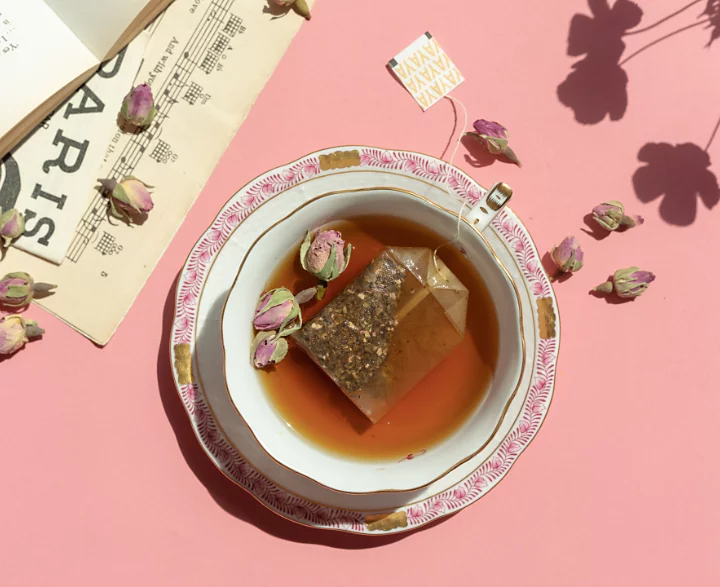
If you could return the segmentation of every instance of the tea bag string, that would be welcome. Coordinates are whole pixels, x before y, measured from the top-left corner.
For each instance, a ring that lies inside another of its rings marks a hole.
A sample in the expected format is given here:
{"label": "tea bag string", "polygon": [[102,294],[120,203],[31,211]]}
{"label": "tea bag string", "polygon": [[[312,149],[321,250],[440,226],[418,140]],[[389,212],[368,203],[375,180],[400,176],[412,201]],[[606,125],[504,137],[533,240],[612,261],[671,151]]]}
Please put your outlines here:
{"label": "tea bag string", "polygon": [[[458,242],[460,238],[460,230],[462,219],[462,214],[467,203],[463,200],[457,216],[456,235],[453,239],[442,244],[435,248],[433,252],[433,262],[436,270],[447,282],[447,278],[442,273],[438,265],[437,256],[439,250],[444,247]],[[449,95],[444,97],[448,99],[454,104],[459,104],[463,111],[464,115],[464,120],[462,129],[455,143],[454,149],[448,162],[451,167],[458,151],[462,139],[468,124],[468,113],[466,108],[460,100]],[[446,176],[445,182],[446,192],[450,192],[449,180],[450,175],[449,170]]]}

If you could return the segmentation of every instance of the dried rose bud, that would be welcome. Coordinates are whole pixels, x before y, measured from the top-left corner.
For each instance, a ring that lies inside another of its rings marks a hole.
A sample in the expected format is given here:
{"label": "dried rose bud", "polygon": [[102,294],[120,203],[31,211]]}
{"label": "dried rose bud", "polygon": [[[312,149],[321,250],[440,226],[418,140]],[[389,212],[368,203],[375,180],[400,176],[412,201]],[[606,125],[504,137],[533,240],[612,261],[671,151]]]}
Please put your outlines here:
{"label": "dried rose bud", "polygon": [[593,208],[592,215],[594,220],[604,229],[610,231],[614,231],[621,227],[629,229],[643,223],[644,219],[640,216],[626,216],[624,212],[624,207],[622,203],[618,201],[611,200],[603,203]]}
{"label": "dried rose bud", "polygon": [[352,245],[348,244],[346,248],[340,232],[332,230],[318,232],[312,240],[308,230],[300,251],[301,264],[303,268],[320,279],[327,282],[336,278],[346,269],[349,262],[352,250]]}
{"label": "dried rose bud", "polygon": [[286,339],[281,337],[274,331],[265,331],[257,333],[253,341],[251,347],[251,353],[253,365],[257,368],[261,368],[278,363],[286,357],[288,350],[288,344]]}
{"label": "dried rose bud", "polygon": [[124,219],[129,221],[132,213],[146,214],[152,210],[154,205],[148,188],[153,188],[133,176],[129,176],[120,182],[118,182],[114,179],[99,179],[100,184],[108,191],[110,199],[110,208],[113,215],[118,218]]}
{"label": "dried rose bud", "polygon": [[22,214],[17,209],[13,208],[0,214],[0,236],[3,240],[6,247],[10,245],[11,241],[20,237],[25,231],[25,222]]}
{"label": "dried rose bud", "polygon": [[610,231],[615,231],[620,227],[624,216],[624,206],[618,201],[607,201],[593,208],[592,215],[594,220],[604,229]]}
{"label": "dried rose bud", "polygon": [[30,338],[41,336],[45,331],[38,326],[37,322],[29,320],[24,320],[20,315],[9,315],[0,318],[0,355],[10,355],[23,348]]}
{"label": "dried rose bud", "polygon": [[263,294],[256,309],[253,324],[257,330],[266,331],[279,331],[279,336],[286,336],[300,329],[302,321],[300,308],[293,295],[288,289],[281,287]]}
{"label": "dried rose bud", "polygon": [[568,236],[556,247],[551,250],[551,258],[561,272],[568,273],[572,273],[581,269],[583,265],[584,254],[577,239],[572,236]]}
{"label": "dried rose bud", "polygon": [[124,99],[121,108],[120,113],[123,119],[134,126],[141,127],[149,126],[157,111],[155,107],[151,88],[145,83],[134,88],[130,92]]}
{"label": "dried rose bud", "polygon": [[311,18],[310,10],[306,0],[272,0],[276,5],[283,8],[287,8],[294,5],[296,12],[308,20],[312,19]]}
{"label": "dried rose bud", "polygon": [[632,267],[624,269],[618,270],[614,273],[612,280],[603,283],[594,288],[593,292],[608,294],[614,290],[617,295],[622,298],[633,298],[641,295],[655,279],[655,275],[647,271],[643,271],[636,267]]}
{"label": "dried rose bud", "polygon": [[0,281],[0,304],[12,308],[20,308],[29,304],[32,300],[35,293],[40,292],[46,292],[55,288],[55,285],[43,283],[35,283],[33,279],[29,274],[22,272],[14,272],[5,275]]}
{"label": "dried rose bud", "polygon": [[522,165],[512,149],[508,146],[509,134],[507,129],[499,123],[482,119],[477,119],[473,125],[475,132],[466,133],[474,138],[486,149],[492,154],[502,154],[518,165]]}

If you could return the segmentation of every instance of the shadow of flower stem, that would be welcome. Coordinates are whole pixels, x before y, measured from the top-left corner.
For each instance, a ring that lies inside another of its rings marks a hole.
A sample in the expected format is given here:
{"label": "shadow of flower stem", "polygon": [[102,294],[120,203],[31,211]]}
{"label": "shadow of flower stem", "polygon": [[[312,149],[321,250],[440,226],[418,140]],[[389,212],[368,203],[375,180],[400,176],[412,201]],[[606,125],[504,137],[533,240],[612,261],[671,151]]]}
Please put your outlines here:
{"label": "shadow of flower stem", "polygon": [[650,43],[639,49],[620,62],[619,66],[626,64],[631,59],[655,45],[663,41],[680,33],[699,26],[710,23],[710,18],[702,21],[683,27],[660,38]]}
{"label": "shadow of flower stem", "polygon": [[720,128],[720,120],[719,118],[711,135],[709,140],[704,150],[707,152],[709,149],[717,133]]}
{"label": "shadow of flower stem", "polygon": [[625,36],[643,33],[656,27],[660,25],[674,17],[680,14],[694,5],[702,1],[703,0],[694,0],[688,4],[675,12],[648,26],[643,28],[629,31],[625,33]]}

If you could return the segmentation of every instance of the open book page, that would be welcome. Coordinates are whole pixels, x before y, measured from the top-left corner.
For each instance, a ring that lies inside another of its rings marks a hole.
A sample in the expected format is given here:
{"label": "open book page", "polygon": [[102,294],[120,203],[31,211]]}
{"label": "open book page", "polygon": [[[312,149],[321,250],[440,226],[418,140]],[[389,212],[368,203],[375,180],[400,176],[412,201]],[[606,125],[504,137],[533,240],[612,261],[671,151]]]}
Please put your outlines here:
{"label": "open book page", "polygon": [[0,112],[0,136],[5,135],[41,104],[83,73],[96,67],[100,62],[87,47],[73,33],[42,0],[0,0],[0,77],[3,87]]}
{"label": "open book page", "polygon": [[43,0],[57,15],[77,36],[95,56],[98,61],[104,60],[110,50],[124,34],[137,17],[153,6],[161,4],[162,0]]}
{"label": "open book page", "polygon": [[292,12],[282,19],[263,12],[260,0],[176,0],[152,29],[152,37],[135,83],[148,82],[154,91],[158,112],[148,130],[138,134],[124,134],[118,130],[109,143],[100,176],[121,179],[131,174],[154,186],[153,195],[155,206],[144,223],[131,226],[107,220],[107,199],[88,187],[91,199],[60,267],[11,247],[3,263],[3,271],[26,271],[40,281],[58,284],[56,294],[36,302],[97,343],[106,344],[134,301],[228,145],[293,38],[306,21]]}
{"label": "open book page", "polygon": [[88,203],[96,193],[91,188],[97,184],[98,172],[107,150],[109,141],[117,130],[117,118],[122,98],[133,84],[149,40],[149,33],[143,32],[111,60],[101,65],[99,70],[16,148],[3,159],[0,193],[0,208],[7,209],[15,207],[26,216],[26,233],[12,245],[57,264],[63,260]]}

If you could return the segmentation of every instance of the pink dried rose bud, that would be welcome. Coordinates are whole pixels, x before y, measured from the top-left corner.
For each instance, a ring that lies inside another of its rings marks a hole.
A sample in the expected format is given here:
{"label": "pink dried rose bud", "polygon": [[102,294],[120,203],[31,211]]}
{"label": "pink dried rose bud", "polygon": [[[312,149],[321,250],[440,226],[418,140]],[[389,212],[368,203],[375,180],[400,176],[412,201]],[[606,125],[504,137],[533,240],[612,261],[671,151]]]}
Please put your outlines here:
{"label": "pink dried rose bud", "polygon": [[284,8],[295,7],[296,12],[308,20],[312,19],[311,18],[310,10],[306,0],[272,0],[273,3],[280,7]]}
{"label": "pink dried rose bud", "polygon": [[584,261],[584,254],[577,239],[572,236],[568,236],[556,247],[551,250],[551,258],[560,271],[567,273],[572,273],[581,269]]}
{"label": "pink dried rose bud", "polygon": [[346,248],[340,232],[332,230],[318,232],[313,239],[308,231],[300,250],[300,259],[303,268],[323,281],[328,282],[338,277],[347,267],[351,257],[352,245],[348,244]]}
{"label": "pink dried rose bud", "polygon": [[99,183],[108,191],[111,212],[115,217],[129,221],[131,218],[131,214],[146,214],[152,210],[154,205],[151,195],[148,189],[153,187],[132,176],[128,176],[119,183],[113,178],[105,179],[98,179]]}
{"label": "pink dried rose bud", "polygon": [[144,127],[149,126],[157,111],[155,107],[151,88],[146,84],[142,84],[132,89],[124,99],[121,107],[120,114],[124,120],[133,125],[139,127]]}
{"label": "pink dried rose bud", "polygon": [[611,200],[594,207],[592,213],[593,219],[604,229],[610,231],[614,231],[620,228],[631,228],[643,223],[644,219],[640,216],[626,216],[622,202]]}
{"label": "pink dried rose bud", "polygon": [[13,208],[1,213],[0,214],[0,238],[2,238],[4,246],[8,247],[13,240],[19,238],[25,231],[25,222],[23,216],[17,209]]}
{"label": "pink dried rose bud", "polygon": [[592,291],[603,294],[608,294],[614,291],[620,298],[633,298],[642,295],[648,287],[656,278],[654,274],[648,271],[641,270],[637,267],[631,267],[629,268],[617,270],[614,274],[612,280],[603,283],[594,288]]}
{"label": "pink dried rose bud", "polygon": [[288,344],[286,339],[277,335],[276,331],[262,331],[257,333],[251,345],[251,356],[253,364],[256,368],[263,368],[269,365],[277,364],[284,359],[288,352]]}
{"label": "pink dried rose bud", "polygon": [[28,305],[32,300],[35,293],[52,291],[56,286],[44,283],[35,283],[32,277],[28,274],[24,272],[13,272],[5,275],[0,281],[0,304],[10,308],[20,308]]}
{"label": "pink dried rose bud", "polygon": [[37,325],[37,321],[27,320],[18,315],[9,315],[0,318],[0,355],[10,355],[23,348],[29,339],[41,336],[45,331]]}
{"label": "pink dried rose bud", "polygon": [[278,331],[280,336],[286,336],[300,329],[302,323],[301,310],[294,296],[288,289],[281,287],[272,290],[263,294],[256,309],[253,324],[256,329],[262,331]]}
{"label": "pink dried rose bud", "polygon": [[497,155],[503,155],[518,165],[521,165],[520,161],[508,144],[509,140],[509,133],[507,129],[499,123],[482,119],[477,119],[473,125],[475,132],[466,133],[474,138],[486,149],[492,154]]}

